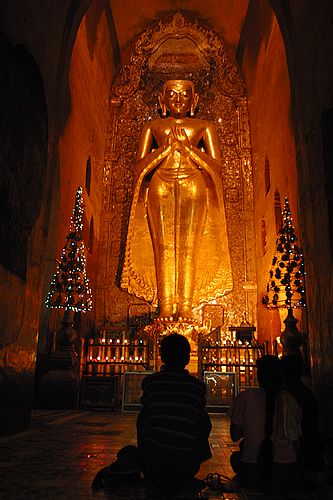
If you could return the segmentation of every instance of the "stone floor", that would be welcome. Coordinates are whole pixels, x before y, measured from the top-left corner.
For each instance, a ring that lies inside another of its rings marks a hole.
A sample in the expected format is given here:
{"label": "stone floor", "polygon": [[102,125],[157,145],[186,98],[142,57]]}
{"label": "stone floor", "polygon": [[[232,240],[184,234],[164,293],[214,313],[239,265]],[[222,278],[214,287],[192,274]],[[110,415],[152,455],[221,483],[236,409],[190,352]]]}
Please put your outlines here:
{"label": "stone floor", "polygon": [[[120,487],[115,491],[108,492],[101,490],[95,493],[91,490],[91,483],[97,471],[114,460],[118,449],[127,444],[136,444],[135,413],[88,411],[63,411],[39,410],[34,411],[30,429],[22,433],[0,438],[0,499],[23,500],[38,499],[42,500],[53,499],[64,499],[69,500],[86,499],[143,500],[146,496],[144,487],[140,485]],[[229,418],[222,414],[211,415],[213,428],[210,438],[212,458],[202,465],[198,477],[203,478],[212,471],[232,478],[233,474],[229,464],[229,454],[238,446],[231,442],[229,435]],[[234,493],[217,493],[207,488],[201,493],[201,498],[239,500],[268,500],[268,497],[257,491],[248,491],[240,490]],[[299,492],[279,498],[284,500],[301,499],[322,500],[333,500],[329,488],[314,492]],[[193,498],[185,495],[181,498]]]}

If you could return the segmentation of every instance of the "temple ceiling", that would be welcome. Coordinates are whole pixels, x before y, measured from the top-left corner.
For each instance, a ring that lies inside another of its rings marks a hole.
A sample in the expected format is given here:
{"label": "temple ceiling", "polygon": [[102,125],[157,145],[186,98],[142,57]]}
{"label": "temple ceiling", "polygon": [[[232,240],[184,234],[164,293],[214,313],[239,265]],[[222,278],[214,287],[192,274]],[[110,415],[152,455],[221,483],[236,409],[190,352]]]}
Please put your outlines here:
{"label": "temple ceiling", "polygon": [[137,2],[137,0],[110,0],[110,4],[112,12],[116,33],[121,53],[125,50],[133,38],[137,37],[148,25],[155,22],[180,8],[183,13],[200,21],[200,23],[205,24],[212,28],[225,42],[229,48],[232,54],[236,54],[238,44],[242,28],[248,8],[249,0],[162,0],[146,0],[143,2]]}

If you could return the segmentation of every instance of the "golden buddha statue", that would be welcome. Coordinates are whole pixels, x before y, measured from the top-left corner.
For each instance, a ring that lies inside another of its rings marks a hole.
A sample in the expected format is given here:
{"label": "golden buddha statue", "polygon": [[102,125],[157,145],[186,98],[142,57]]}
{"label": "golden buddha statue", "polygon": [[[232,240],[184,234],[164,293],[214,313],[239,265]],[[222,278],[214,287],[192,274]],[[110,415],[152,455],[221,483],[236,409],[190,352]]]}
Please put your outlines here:
{"label": "golden buddha statue", "polygon": [[145,125],[141,135],[134,178],[135,187],[130,217],[121,287],[161,308],[159,317],[192,318],[192,308],[226,293],[232,289],[232,278],[224,207],[219,150],[215,128],[212,122],[194,117],[199,96],[195,91],[193,82],[185,80],[168,80],[158,96],[163,118],[150,121]]}

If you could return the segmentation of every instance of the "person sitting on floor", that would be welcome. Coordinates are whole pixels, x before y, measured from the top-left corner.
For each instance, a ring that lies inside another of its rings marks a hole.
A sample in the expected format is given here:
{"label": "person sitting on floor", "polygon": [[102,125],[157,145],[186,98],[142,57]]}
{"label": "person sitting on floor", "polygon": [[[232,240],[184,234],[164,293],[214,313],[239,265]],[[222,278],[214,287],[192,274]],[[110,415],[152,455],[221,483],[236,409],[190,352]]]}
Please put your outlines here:
{"label": "person sitting on floor", "polygon": [[155,483],[176,486],[190,483],[199,470],[201,463],[211,457],[208,439],[212,427],[211,422],[205,407],[206,402],[205,398],[206,388],[205,384],[190,374],[185,368],[190,359],[190,344],[184,336],[177,334],[171,334],[163,338],[160,347],[161,360],[163,364],[160,371],[145,377],[142,383],[143,393],[141,399],[143,407],[137,419],[137,435],[143,470],[145,478]]}
{"label": "person sitting on floor", "polygon": [[297,476],[297,443],[301,434],[301,411],[294,398],[287,392],[282,389],[282,378],[280,360],[274,356],[266,355],[257,360],[257,376],[259,384],[259,388],[248,389],[238,394],[234,401],[231,411],[231,420],[230,433],[233,441],[237,441],[242,438],[239,451],[232,454],[230,460],[232,466],[241,485],[257,488],[262,487],[267,490],[289,488],[293,477]]}
{"label": "person sitting on floor", "polygon": [[302,411],[302,421],[301,419],[302,434],[300,438],[299,461],[303,466],[315,467],[321,467],[323,464],[323,452],[320,440],[321,437],[318,430],[318,419],[319,407],[315,396],[311,389],[304,384],[302,380],[303,368],[303,361],[301,357],[296,355],[288,355],[281,358],[282,366],[282,371],[285,389],[293,396],[299,405]]}
{"label": "person sitting on floor", "polygon": [[165,490],[176,490],[180,488],[190,488],[197,490],[203,487],[204,482],[194,479],[202,462],[212,457],[208,440],[212,426],[205,406],[206,385],[197,378],[191,375],[185,368],[190,359],[190,344],[184,336],[177,334],[172,334],[164,337],[161,342],[160,353],[163,364],[160,371],[145,377],[142,382],[141,410],[137,419],[137,447],[130,445],[123,448],[117,453],[117,459],[114,463],[98,472],[92,484],[93,489],[109,487],[116,483],[135,480],[142,471],[149,488]]}

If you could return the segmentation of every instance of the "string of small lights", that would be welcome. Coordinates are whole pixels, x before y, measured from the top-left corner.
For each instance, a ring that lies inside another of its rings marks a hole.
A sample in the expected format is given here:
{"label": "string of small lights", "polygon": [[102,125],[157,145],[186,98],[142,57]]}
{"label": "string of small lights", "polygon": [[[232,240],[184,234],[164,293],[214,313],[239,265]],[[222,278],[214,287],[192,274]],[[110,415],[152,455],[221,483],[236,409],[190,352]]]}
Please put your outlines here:
{"label": "string of small lights", "polygon": [[71,219],[70,228],[69,232],[66,237],[66,241],[62,253],[61,257],[50,285],[50,289],[45,302],[46,306],[50,308],[56,308],[75,311],[76,312],[86,312],[91,310],[92,306],[92,302],[91,291],[88,278],[86,274],[86,261],[84,244],[82,234],[83,225],[82,221],[84,209],[82,191],[80,186],[76,192],[75,205]]}
{"label": "string of small lights", "polygon": [[305,283],[304,257],[302,251],[298,245],[290,209],[288,198],[285,198],[285,204],[282,212],[283,218],[283,224],[278,233],[276,243],[276,250],[274,255],[267,285],[267,289],[262,301],[263,305],[269,309],[288,308],[306,308]]}

